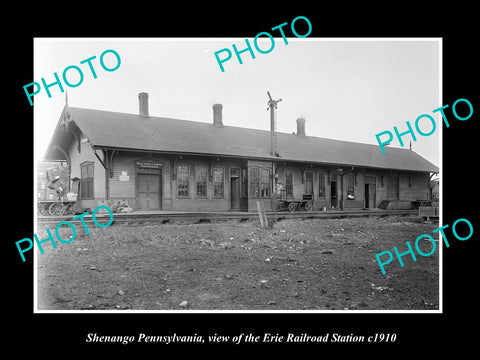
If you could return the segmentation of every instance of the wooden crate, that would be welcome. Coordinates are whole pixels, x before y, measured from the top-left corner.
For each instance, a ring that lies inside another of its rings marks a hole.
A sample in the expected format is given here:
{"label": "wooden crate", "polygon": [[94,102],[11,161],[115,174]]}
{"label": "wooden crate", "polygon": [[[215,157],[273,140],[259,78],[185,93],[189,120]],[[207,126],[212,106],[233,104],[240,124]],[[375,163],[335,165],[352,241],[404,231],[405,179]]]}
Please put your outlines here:
{"label": "wooden crate", "polygon": [[438,217],[439,215],[439,208],[437,207],[419,207],[419,216],[430,218],[428,217]]}

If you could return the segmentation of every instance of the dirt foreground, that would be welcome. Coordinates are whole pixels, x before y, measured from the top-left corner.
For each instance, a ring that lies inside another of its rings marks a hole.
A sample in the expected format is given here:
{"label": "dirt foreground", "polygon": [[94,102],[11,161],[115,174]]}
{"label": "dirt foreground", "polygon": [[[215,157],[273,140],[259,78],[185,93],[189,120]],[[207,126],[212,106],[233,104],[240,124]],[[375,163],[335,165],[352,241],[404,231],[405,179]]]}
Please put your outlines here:
{"label": "dirt foreground", "polygon": [[[404,268],[396,260],[385,266],[386,274],[381,273],[375,254],[398,247],[400,252],[408,250],[405,243],[408,239],[412,245],[420,234],[431,234],[438,224],[428,224],[418,217],[391,217],[332,219],[286,220],[276,222],[270,229],[261,229],[258,221],[230,221],[200,224],[128,225],[114,224],[105,229],[89,226],[90,235],[78,228],[75,240],[66,244],[59,243],[55,250],[46,242],[43,255],[37,249],[37,298],[39,310],[303,310],[431,310],[439,308],[439,274],[438,233],[432,235],[437,241],[437,250],[429,257],[418,256],[415,263],[409,255],[403,257]],[[431,244],[424,239],[420,244],[426,254],[431,250]],[[70,236],[68,228],[61,234],[66,240]],[[40,239],[45,232],[39,228],[38,233]]]}

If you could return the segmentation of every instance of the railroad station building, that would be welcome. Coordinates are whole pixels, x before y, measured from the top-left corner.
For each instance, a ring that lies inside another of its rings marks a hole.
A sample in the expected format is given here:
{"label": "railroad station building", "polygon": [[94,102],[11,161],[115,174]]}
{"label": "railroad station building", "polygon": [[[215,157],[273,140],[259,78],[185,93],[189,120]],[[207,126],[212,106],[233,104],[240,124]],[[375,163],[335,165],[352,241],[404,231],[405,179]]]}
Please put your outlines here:
{"label": "railroad station building", "polygon": [[[213,105],[213,122],[203,123],[148,115],[148,93],[139,93],[139,114],[120,113],[65,106],[62,112],[44,158],[45,161],[66,161],[68,168],[68,191],[77,194],[79,208],[91,208],[123,199],[135,210],[204,211],[257,211],[256,201],[262,200],[267,211],[282,209],[290,201],[312,198],[315,210],[388,208],[393,209],[411,209],[417,201],[431,200],[430,180],[432,175],[439,172],[439,168],[410,149],[389,148],[384,156],[378,146],[309,136],[306,132],[306,120],[301,118],[291,121],[298,131],[291,134],[229,126],[223,122],[221,104]],[[275,138],[275,151],[271,150]]]}

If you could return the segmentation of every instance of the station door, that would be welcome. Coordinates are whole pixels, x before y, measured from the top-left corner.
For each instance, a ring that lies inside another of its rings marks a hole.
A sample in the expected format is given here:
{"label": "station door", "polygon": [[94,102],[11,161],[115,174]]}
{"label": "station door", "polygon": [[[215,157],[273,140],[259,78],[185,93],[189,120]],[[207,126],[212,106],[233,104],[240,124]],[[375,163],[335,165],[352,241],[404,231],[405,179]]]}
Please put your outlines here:
{"label": "station door", "polygon": [[141,173],[137,173],[136,182],[136,202],[138,210],[156,210],[161,209],[161,200],[162,178],[161,171],[156,170],[156,173],[145,173],[145,170]]}

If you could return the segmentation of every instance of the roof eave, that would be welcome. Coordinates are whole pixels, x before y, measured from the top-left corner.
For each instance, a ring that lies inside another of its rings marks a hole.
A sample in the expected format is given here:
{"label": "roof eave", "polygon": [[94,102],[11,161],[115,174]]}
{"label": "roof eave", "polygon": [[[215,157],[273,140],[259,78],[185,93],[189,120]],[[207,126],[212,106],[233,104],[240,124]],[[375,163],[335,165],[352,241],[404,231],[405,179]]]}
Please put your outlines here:
{"label": "roof eave", "polygon": [[[310,164],[329,166],[335,166],[350,167],[370,169],[380,170],[399,171],[419,172],[426,173],[438,173],[439,169],[418,169],[392,168],[378,167],[366,165],[358,165],[343,163],[334,163],[318,161],[301,160],[270,156],[240,156],[243,158],[250,160],[272,161],[279,162],[292,162]],[[135,152],[144,153],[150,153],[174,155],[180,154],[184,155],[214,157],[235,158],[239,159],[239,155],[216,153],[207,153],[195,152],[177,151],[157,150],[122,147],[115,146],[97,145],[92,145],[92,149],[96,150],[97,149]]]}

